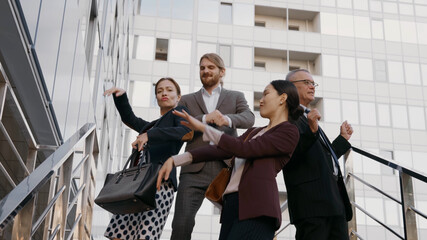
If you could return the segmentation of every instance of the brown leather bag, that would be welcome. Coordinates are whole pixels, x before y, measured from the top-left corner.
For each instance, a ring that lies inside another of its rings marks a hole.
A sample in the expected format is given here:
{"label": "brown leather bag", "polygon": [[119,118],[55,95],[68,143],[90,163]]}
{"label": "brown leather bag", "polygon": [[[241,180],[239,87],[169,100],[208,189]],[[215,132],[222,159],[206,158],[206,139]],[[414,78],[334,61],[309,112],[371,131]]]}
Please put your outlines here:
{"label": "brown leather bag", "polygon": [[[234,156],[230,162],[230,166],[227,167],[222,169],[214,179],[209,186],[205,193],[205,198],[206,198],[212,202],[213,204],[219,208],[221,208],[223,203],[222,198],[224,192],[230,180],[231,175],[233,166],[234,164]],[[246,141],[253,131],[253,129],[247,136],[244,141]]]}

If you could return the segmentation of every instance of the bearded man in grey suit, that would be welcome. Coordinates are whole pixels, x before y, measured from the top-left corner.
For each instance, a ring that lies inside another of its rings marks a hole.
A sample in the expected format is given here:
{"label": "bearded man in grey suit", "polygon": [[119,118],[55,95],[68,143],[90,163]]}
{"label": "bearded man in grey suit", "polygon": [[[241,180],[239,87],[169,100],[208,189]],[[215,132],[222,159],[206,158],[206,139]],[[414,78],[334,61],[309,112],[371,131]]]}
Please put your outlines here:
{"label": "bearded man in grey suit", "polygon": [[[181,100],[178,104],[188,108],[189,114],[201,121],[210,125],[232,136],[237,136],[236,128],[249,128],[253,126],[254,122],[254,115],[249,108],[243,93],[222,88],[221,83],[226,71],[223,60],[216,53],[207,53],[200,58],[200,78],[203,85],[202,89],[196,92],[182,96]],[[206,189],[222,168],[227,165],[223,162],[214,161],[192,164],[188,165],[181,168],[180,179],[176,198],[174,216],[172,224],[172,234],[171,239],[176,240],[182,240],[191,239],[191,235],[195,222],[195,216],[203,201]],[[209,142],[204,142],[200,132],[195,132],[193,140],[187,144],[186,151],[209,144]]]}

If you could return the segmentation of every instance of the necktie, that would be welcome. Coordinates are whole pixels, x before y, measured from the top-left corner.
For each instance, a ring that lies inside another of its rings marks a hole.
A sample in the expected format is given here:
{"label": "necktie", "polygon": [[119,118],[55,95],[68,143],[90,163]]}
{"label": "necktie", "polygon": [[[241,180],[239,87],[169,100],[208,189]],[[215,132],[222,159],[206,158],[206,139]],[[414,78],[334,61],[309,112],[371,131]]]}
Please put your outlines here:
{"label": "necktie", "polygon": [[[319,135],[321,140],[328,148],[331,154],[332,159],[331,160],[333,173],[336,177],[338,174],[338,170],[339,164],[338,159],[334,151],[325,134],[319,125],[318,129]],[[305,108],[304,112],[307,114],[311,111],[309,108]],[[329,165],[331,165],[330,163]]]}

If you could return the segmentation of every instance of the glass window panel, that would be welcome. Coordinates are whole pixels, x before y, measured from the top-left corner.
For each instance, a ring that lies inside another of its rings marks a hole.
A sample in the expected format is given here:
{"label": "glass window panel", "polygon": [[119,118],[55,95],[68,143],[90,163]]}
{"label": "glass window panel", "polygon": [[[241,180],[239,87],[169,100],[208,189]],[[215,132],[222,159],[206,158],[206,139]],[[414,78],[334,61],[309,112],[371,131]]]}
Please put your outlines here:
{"label": "glass window panel", "polygon": [[379,122],[378,120],[378,122],[380,126],[389,126],[391,125],[390,118],[390,110],[389,105],[383,104],[378,104],[378,109],[377,114]]}
{"label": "glass window panel", "polygon": [[408,115],[406,106],[400,105],[393,105],[391,106],[392,112],[392,119],[393,127],[402,128],[408,128],[408,121],[407,117]]}
{"label": "glass window panel", "polygon": [[427,44],[427,23],[419,23],[415,24],[417,25],[418,43],[421,44]]}
{"label": "glass window panel", "polygon": [[343,119],[345,122],[346,120],[351,124],[359,124],[358,114],[359,115],[358,105],[356,101],[342,101],[342,105]]}
{"label": "glass window panel", "polygon": [[397,14],[398,12],[397,3],[383,2],[383,9],[385,13],[390,13]]}
{"label": "glass window panel", "polygon": [[166,61],[168,60],[168,56],[169,40],[167,39],[162,39],[158,38],[157,40],[156,38],[156,45],[155,60],[159,60]]}
{"label": "glass window panel", "polygon": [[375,80],[381,82],[385,82],[387,79],[386,62],[383,60],[375,60],[374,62]]}
{"label": "glass window panel", "polygon": [[335,7],[335,0],[321,0],[321,5],[324,6]]}
{"label": "glass window panel", "polygon": [[220,45],[219,48],[219,54],[223,60],[226,67],[229,67],[231,62],[231,46],[224,45]]}
{"label": "glass window panel", "polygon": [[402,34],[401,34],[403,43],[404,42],[417,44],[417,41],[416,24],[413,22],[401,22],[400,21]]}
{"label": "glass window panel", "polygon": [[340,70],[341,76],[342,78],[346,78],[355,79],[356,77],[356,67],[355,58],[351,57],[345,57],[341,56],[340,59]]}
{"label": "glass window panel", "polygon": [[368,1],[366,0],[355,0],[354,2],[353,0],[354,9],[363,10],[368,10]]}
{"label": "glass window panel", "polygon": [[196,60],[198,64],[200,59],[204,54],[209,53],[215,53],[217,52],[216,47],[217,49],[217,45],[216,44],[202,43],[198,43],[197,46],[197,58]]}
{"label": "glass window panel", "polygon": [[404,64],[405,68],[405,75],[406,83],[409,84],[415,84],[420,85],[421,83],[420,71],[419,64],[415,63],[409,63],[405,62]]}
{"label": "glass window panel", "polygon": [[427,17],[427,7],[425,6],[421,6],[419,5],[415,7],[415,15],[418,16],[423,17]]}
{"label": "glass window panel", "polygon": [[324,99],[324,118],[326,122],[331,122],[340,123],[341,121],[341,112],[340,101],[335,99]]}
{"label": "glass window panel", "polygon": [[253,26],[254,24],[254,5],[252,4],[243,4],[237,3],[233,5],[233,23],[236,25],[249,26]]}
{"label": "glass window panel", "polygon": [[338,30],[338,35],[343,36],[353,37],[354,36],[354,32],[353,25],[354,25],[353,20],[353,16],[349,15],[338,14],[337,16]]}
{"label": "glass window panel", "polygon": [[422,77],[423,81],[423,85],[426,86],[427,86],[427,66],[426,64],[422,64],[421,67]]}
{"label": "glass window panel", "polygon": [[386,224],[390,226],[391,225],[398,226],[399,224],[400,208],[396,202],[388,200],[385,200],[385,206],[386,220]]}
{"label": "glass window panel", "polygon": [[157,14],[157,1],[155,0],[141,0],[140,10],[140,14],[143,15],[152,16],[156,16]]}
{"label": "glass window panel", "polygon": [[135,57],[136,59],[147,60],[153,60],[154,56],[155,43],[156,39],[152,37],[141,36],[137,36],[134,38],[138,39],[134,42],[137,42],[135,49]]}
{"label": "glass window panel", "polygon": [[399,13],[405,15],[412,15],[410,16],[414,15],[414,10],[413,5],[407,4],[399,4]]}
{"label": "glass window panel", "polygon": [[199,21],[212,22],[217,23],[218,21],[219,11],[218,13],[219,5],[218,1],[214,0],[200,0],[199,3],[198,19]]}
{"label": "glass window panel", "polygon": [[176,19],[179,19],[192,20],[193,12],[193,0],[174,0],[174,4],[172,10],[172,17]]}
{"label": "glass window panel", "polygon": [[325,13],[321,12],[321,33],[324,34],[336,35],[337,33],[337,18],[336,14],[329,13]]}
{"label": "glass window panel", "polygon": [[403,65],[402,62],[388,61],[388,74],[389,82],[396,83],[404,83]]}
{"label": "glass window panel", "polygon": [[338,56],[328,55],[323,55],[322,57],[323,61],[322,62],[323,70],[323,74],[324,76],[337,77],[339,76],[338,71]]}
{"label": "glass window panel", "polygon": [[357,58],[357,65],[358,79],[367,80],[373,80],[372,61],[371,59],[367,59]]}
{"label": "glass window panel", "polygon": [[426,128],[425,118],[424,109],[421,107],[415,107],[409,106],[409,114],[410,126],[412,129],[416,129],[425,130]]}
{"label": "glass window panel", "polygon": [[370,21],[368,17],[363,17],[355,16],[354,19],[355,33],[356,37],[370,39],[371,37],[371,30]]}
{"label": "glass window panel", "polygon": [[370,9],[371,11],[382,12],[382,6],[380,1],[370,1]]}
{"label": "glass window panel", "polygon": [[165,17],[170,17],[171,15],[171,0],[157,0],[158,6],[158,16]]}
{"label": "glass window panel", "polygon": [[360,112],[361,124],[373,126],[377,125],[376,124],[376,116],[374,113],[376,112],[375,105],[374,103],[366,102],[360,102]]}
{"label": "glass window panel", "polygon": [[222,3],[221,1],[219,8],[219,22],[222,23],[228,24],[232,24],[232,4],[230,3]]}
{"label": "glass window panel", "polygon": [[132,102],[132,106],[137,107],[150,107],[150,99],[151,95],[154,95],[152,91],[152,83],[150,82],[134,81],[133,87]]}
{"label": "glass window panel", "polygon": [[347,8],[351,9],[352,7],[352,0],[338,0],[337,2],[337,6],[340,8]]}
{"label": "glass window panel", "polygon": [[[366,203],[365,209],[376,218],[382,222],[384,221],[384,208],[383,203],[381,198],[365,198],[365,205]],[[367,225],[377,225],[377,223],[373,220],[371,218],[367,218]]]}
{"label": "glass window panel", "polygon": [[400,32],[400,28],[399,21],[395,20],[384,19],[384,27],[385,39],[389,41],[401,41]]}
{"label": "glass window panel", "polygon": [[412,152],[408,151],[400,151],[396,150],[395,153],[395,160],[402,165],[406,167],[412,168]]}
{"label": "glass window panel", "polygon": [[191,40],[186,40],[172,39],[170,40],[169,61],[171,62],[187,64],[190,64],[191,60]]}
{"label": "glass window panel", "polygon": [[372,38],[375,39],[384,39],[383,23],[382,20],[372,20],[371,25],[372,23]]}
{"label": "glass window panel", "polygon": [[252,69],[253,65],[253,55],[252,48],[244,47],[234,47],[233,50],[233,56],[239,56],[237,57],[233,57],[233,67],[240,68]]}

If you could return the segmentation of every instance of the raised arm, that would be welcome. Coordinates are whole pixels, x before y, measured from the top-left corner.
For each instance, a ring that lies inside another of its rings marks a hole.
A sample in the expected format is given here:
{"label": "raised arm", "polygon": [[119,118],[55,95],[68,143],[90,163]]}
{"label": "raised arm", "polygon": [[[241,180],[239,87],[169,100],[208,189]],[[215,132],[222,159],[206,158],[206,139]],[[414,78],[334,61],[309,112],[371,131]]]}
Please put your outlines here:
{"label": "raised arm", "polygon": [[129,103],[128,98],[126,93],[124,93],[120,96],[115,96],[113,93],[114,101],[115,105],[121,117],[122,122],[129,127],[139,133],[145,125],[149,123],[149,122],[142,119],[136,116],[135,115]]}

